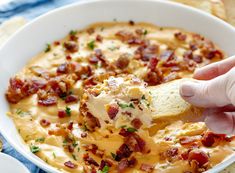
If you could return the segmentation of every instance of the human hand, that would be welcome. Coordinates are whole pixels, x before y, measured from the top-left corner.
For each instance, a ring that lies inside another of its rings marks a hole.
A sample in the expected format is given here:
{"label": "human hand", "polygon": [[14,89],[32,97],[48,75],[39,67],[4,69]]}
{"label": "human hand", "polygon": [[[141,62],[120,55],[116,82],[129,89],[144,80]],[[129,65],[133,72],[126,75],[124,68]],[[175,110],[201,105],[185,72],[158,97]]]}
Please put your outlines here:
{"label": "human hand", "polygon": [[235,55],[222,61],[214,63],[199,69],[195,71],[194,76],[195,79],[198,79],[198,81],[192,81],[184,83],[180,88],[180,93],[183,98],[190,103],[196,106],[205,108],[203,115],[205,115],[205,122],[210,129],[216,133],[235,134]]}

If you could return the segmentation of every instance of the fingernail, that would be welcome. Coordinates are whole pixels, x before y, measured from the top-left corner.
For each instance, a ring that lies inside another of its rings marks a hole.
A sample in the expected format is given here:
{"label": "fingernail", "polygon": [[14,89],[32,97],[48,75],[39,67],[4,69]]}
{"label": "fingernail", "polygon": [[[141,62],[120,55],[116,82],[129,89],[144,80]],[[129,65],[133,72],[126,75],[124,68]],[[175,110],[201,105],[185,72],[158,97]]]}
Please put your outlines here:
{"label": "fingernail", "polygon": [[194,96],[194,92],[193,87],[189,84],[182,84],[181,88],[180,89],[180,93],[182,97],[190,97]]}

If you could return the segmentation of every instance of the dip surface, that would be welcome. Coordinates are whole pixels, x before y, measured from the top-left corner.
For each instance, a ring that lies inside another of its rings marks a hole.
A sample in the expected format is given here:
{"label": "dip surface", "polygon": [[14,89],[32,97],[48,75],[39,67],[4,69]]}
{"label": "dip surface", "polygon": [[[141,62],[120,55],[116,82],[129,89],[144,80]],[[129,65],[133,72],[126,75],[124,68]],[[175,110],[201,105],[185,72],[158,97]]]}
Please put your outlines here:
{"label": "dip surface", "polygon": [[[146,87],[157,85],[177,79],[187,77],[191,77],[195,69],[224,58],[224,53],[209,40],[200,35],[175,28],[164,28],[144,23],[135,23],[131,21],[127,23],[98,23],[80,31],[71,31],[65,39],[47,44],[45,50],[34,58],[18,73],[10,79],[9,87],[6,93],[6,97],[10,104],[9,115],[13,120],[22,138],[32,152],[49,164],[63,172],[98,172],[102,173],[113,172],[161,172],[165,173],[172,172],[180,172],[184,173],[203,172],[211,168],[233,153],[234,139],[230,137],[213,133],[209,131],[204,123],[187,123],[179,120],[167,123],[153,122],[151,115],[151,93],[146,92]],[[158,130],[153,134],[151,130],[151,125],[158,125]]]}

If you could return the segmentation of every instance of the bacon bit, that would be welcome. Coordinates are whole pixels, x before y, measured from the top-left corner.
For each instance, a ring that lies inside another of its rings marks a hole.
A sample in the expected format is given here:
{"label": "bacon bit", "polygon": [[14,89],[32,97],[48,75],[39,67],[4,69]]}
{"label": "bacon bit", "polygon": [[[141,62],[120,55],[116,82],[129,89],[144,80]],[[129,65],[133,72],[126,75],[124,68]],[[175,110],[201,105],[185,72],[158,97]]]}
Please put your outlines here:
{"label": "bacon bit", "polygon": [[166,152],[166,156],[170,158],[175,156],[178,155],[178,148],[176,147],[175,147],[168,149]]}
{"label": "bacon bit", "polygon": [[155,71],[156,68],[159,61],[157,57],[154,57],[150,59],[149,64],[148,66],[151,71]]}
{"label": "bacon bit", "polygon": [[83,155],[83,159],[86,163],[88,165],[100,166],[99,165],[93,158],[91,158],[87,153]]}
{"label": "bacon bit", "polygon": [[78,37],[75,35],[70,35],[69,37],[71,41],[73,41],[77,42],[78,41]]}
{"label": "bacon bit", "polygon": [[93,74],[92,69],[90,65],[83,66],[79,65],[77,65],[75,72],[79,79],[84,79],[84,75],[85,75],[85,79],[86,78],[92,75]]}
{"label": "bacon bit", "polygon": [[101,170],[106,166],[108,166],[104,160],[101,160],[100,167],[99,165],[99,170]]}
{"label": "bacon bit", "polygon": [[38,103],[39,105],[44,106],[49,106],[56,105],[57,101],[57,98],[54,96],[48,96],[48,97],[44,99],[40,99],[39,97]]}
{"label": "bacon bit", "polygon": [[84,147],[86,150],[87,151],[91,151],[94,155],[98,149],[98,146],[94,144],[89,144]]}
{"label": "bacon bit", "polygon": [[139,129],[143,124],[139,118],[136,118],[132,120],[131,123],[131,124],[134,128]]}
{"label": "bacon bit", "polygon": [[86,116],[86,120],[87,128],[92,131],[93,130],[97,127],[100,128],[100,123],[98,119],[91,114],[92,113],[87,112]]}
{"label": "bacon bit", "polygon": [[185,41],[187,37],[187,35],[180,32],[178,32],[174,34],[175,38],[179,40],[180,41]]}
{"label": "bacon bit", "polygon": [[94,76],[90,76],[90,77],[84,80],[83,81],[83,85],[86,87],[84,88],[88,88],[97,84],[98,83],[94,80]]}
{"label": "bacon bit", "polygon": [[122,158],[126,158],[131,157],[129,156],[133,153],[132,152],[126,144],[122,144],[116,153],[115,161],[116,159],[116,161],[120,161]]}
{"label": "bacon bit", "polygon": [[208,155],[203,151],[199,150],[193,150],[189,152],[189,154],[188,159],[190,164],[194,159],[196,161],[199,167],[201,167],[207,163],[208,163],[209,159]]}
{"label": "bacon bit", "polygon": [[167,141],[172,141],[172,138],[168,137],[164,137],[164,140]]}
{"label": "bacon bit", "polygon": [[202,63],[203,60],[201,55],[193,55],[193,58],[192,59],[197,63]]}
{"label": "bacon bit", "polygon": [[193,59],[193,54],[191,50],[187,50],[189,51],[184,52],[183,56],[184,60],[187,59]]}
{"label": "bacon bit", "polygon": [[65,110],[59,110],[58,113],[58,117],[61,118],[65,118],[67,115]]}
{"label": "bacon bit", "polygon": [[75,64],[71,63],[62,63],[64,64],[60,64],[57,68],[57,73],[60,74],[64,74],[74,72],[76,67],[75,68]]}
{"label": "bacon bit", "polygon": [[66,147],[70,153],[73,153],[74,151],[74,147],[71,145],[67,145]]}
{"label": "bacon bit", "polygon": [[81,138],[83,138],[87,137],[87,133],[86,132],[82,132],[84,133],[81,133]]}
{"label": "bacon bit", "polygon": [[93,28],[88,28],[87,31],[88,34],[90,35],[94,33],[95,31],[95,29]]}
{"label": "bacon bit", "polygon": [[126,69],[124,68],[128,67],[130,61],[128,55],[127,54],[124,54],[120,55],[120,56],[116,62],[116,66],[120,69]]}
{"label": "bacon bit", "polygon": [[117,170],[118,168],[118,173],[121,173],[125,171],[125,169],[129,167],[129,163],[127,159],[122,159],[118,164]]}
{"label": "bacon bit", "polygon": [[182,145],[186,145],[194,143],[196,140],[197,142],[197,139],[193,137],[189,137],[186,136],[182,137],[179,139],[180,144]]}
{"label": "bacon bit", "polygon": [[214,145],[213,144],[215,143],[215,138],[217,138],[214,133],[210,132],[206,132],[203,136],[201,140],[202,144],[206,147],[210,147]]}
{"label": "bacon bit", "polygon": [[46,127],[50,126],[51,123],[47,120],[45,119],[41,119],[40,121],[40,125],[44,127]]}
{"label": "bacon bit", "polygon": [[156,71],[149,71],[144,78],[144,81],[148,83],[148,85],[152,85],[151,86],[159,84],[162,82],[162,77],[163,79],[162,72],[158,69],[154,70]]}
{"label": "bacon bit", "polygon": [[195,43],[191,42],[190,42],[189,46],[192,51],[194,51],[198,49],[198,47]]}
{"label": "bacon bit", "polygon": [[140,167],[140,170],[144,171],[148,173],[149,173],[153,172],[154,168],[154,166],[152,165],[142,163]]}
{"label": "bacon bit", "polygon": [[66,73],[67,69],[67,65],[68,64],[64,63],[60,65],[59,65],[57,69],[57,73]]}
{"label": "bacon bit", "polygon": [[139,46],[135,52],[135,58],[137,59],[141,59],[143,61],[149,61],[151,58],[156,57],[157,53],[158,53],[159,47],[156,45],[149,45],[149,43],[143,43],[143,45]]}
{"label": "bacon bit", "polygon": [[218,134],[211,132],[205,132],[202,137],[201,141],[204,146],[206,147],[210,147],[212,146],[217,142],[221,141],[221,140],[230,142],[232,140],[228,140],[230,139],[224,134]]}
{"label": "bacon bit", "polygon": [[137,134],[135,133],[133,133],[129,136],[125,137],[124,142],[132,151],[136,152],[140,152],[144,153],[146,150],[146,144],[144,140]]}
{"label": "bacon bit", "polygon": [[184,160],[188,160],[188,158],[190,150],[186,151],[181,154],[181,158]]}
{"label": "bacon bit", "polygon": [[135,22],[132,20],[130,20],[129,23],[131,26],[135,25]]}
{"label": "bacon bit", "polygon": [[176,57],[175,56],[174,51],[170,50],[166,50],[160,55],[160,59],[161,59],[167,62],[168,61],[175,60]]}
{"label": "bacon bit", "polygon": [[143,40],[139,38],[134,37],[134,38],[129,39],[127,42],[128,44],[133,45],[139,45],[143,44]]}
{"label": "bacon bit", "polygon": [[97,64],[99,61],[99,59],[97,58],[98,57],[93,55],[89,57],[88,60],[91,64]]}
{"label": "bacon bit", "polygon": [[70,42],[64,42],[64,48],[68,51],[72,53],[74,53],[78,51],[78,47],[77,43],[73,41],[68,41]]}
{"label": "bacon bit", "polygon": [[54,44],[56,46],[60,45],[60,41],[55,41]]}
{"label": "bacon bit", "polygon": [[101,42],[102,42],[103,38],[102,36],[98,34],[96,37],[96,41]]}
{"label": "bacon bit", "polygon": [[108,62],[105,58],[101,50],[102,49],[95,49],[95,52],[93,56],[97,57],[97,59],[99,59],[102,63],[102,65],[107,66],[108,64]]}
{"label": "bacon bit", "polygon": [[73,130],[73,122],[69,122],[68,127],[67,125],[67,129],[72,130]]}
{"label": "bacon bit", "polygon": [[43,79],[30,79],[24,80],[24,81],[20,79],[15,77],[10,79],[10,84],[6,93],[6,97],[9,102],[14,104],[17,103],[24,98],[30,95],[34,94],[40,89],[42,89],[46,87],[47,83],[47,81]]}
{"label": "bacon bit", "polygon": [[122,127],[119,133],[119,135],[123,136],[124,137],[130,136],[133,132],[130,132],[123,128]]}
{"label": "bacon bit", "polygon": [[129,32],[130,31],[120,30],[122,31],[118,31],[115,35],[116,36],[121,40],[123,41],[127,41],[133,38],[134,38],[134,37],[133,33]]}
{"label": "bacon bit", "polygon": [[69,55],[67,55],[66,58],[68,60],[72,60],[72,57]]}
{"label": "bacon bit", "polygon": [[110,119],[114,119],[116,116],[119,110],[119,106],[115,103],[108,105],[107,110],[107,114],[108,114]]}
{"label": "bacon bit", "polygon": [[77,167],[78,166],[70,161],[68,161],[64,163],[65,166],[71,169],[76,169]]}
{"label": "bacon bit", "polygon": [[104,153],[104,151],[103,150],[99,150],[97,145],[93,144],[87,144],[89,145],[85,146],[86,151],[90,151],[91,152],[95,155],[101,158],[103,157]]}
{"label": "bacon bit", "polygon": [[205,53],[204,53],[206,58],[209,59],[211,59],[217,57],[220,59],[224,58],[223,57],[223,53],[219,50],[215,49],[211,49],[213,50],[205,51]]}
{"label": "bacon bit", "polygon": [[129,167],[134,167],[137,163],[137,159],[135,157],[131,157],[128,162],[129,163]]}
{"label": "bacon bit", "polygon": [[66,95],[65,102],[66,103],[77,102],[78,101],[78,97],[74,95],[68,95],[67,97]]}

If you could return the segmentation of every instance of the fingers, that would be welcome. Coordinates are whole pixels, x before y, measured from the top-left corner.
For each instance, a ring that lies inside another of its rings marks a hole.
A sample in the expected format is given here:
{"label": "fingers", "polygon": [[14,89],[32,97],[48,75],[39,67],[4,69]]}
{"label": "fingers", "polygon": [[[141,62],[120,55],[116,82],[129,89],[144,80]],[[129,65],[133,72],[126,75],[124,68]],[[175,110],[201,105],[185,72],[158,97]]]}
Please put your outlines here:
{"label": "fingers", "polygon": [[209,80],[221,75],[227,72],[232,68],[235,66],[235,56],[232,56],[232,57],[225,59],[225,60],[210,64],[206,66],[196,70],[194,74],[194,78],[196,79],[203,80]]}
{"label": "fingers", "polygon": [[[183,99],[192,104],[199,107],[206,107],[204,108],[213,107],[222,107],[227,105],[231,103],[230,99],[227,96],[227,84],[229,80],[234,80],[235,82],[235,78],[233,79],[229,79],[227,74],[225,74],[214,79],[207,81],[192,81],[183,83],[180,88],[180,93]],[[235,96],[235,89],[231,94]]]}
{"label": "fingers", "polygon": [[208,128],[214,132],[220,134],[229,134],[227,135],[235,134],[235,127],[234,129],[235,121],[235,115],[234,111],[232,114],[231,112],[227,113],[221,112],[220,110],[214,109],[206,109],[204,113],[202,114],[206,115],[206,117],[205,122]]}

